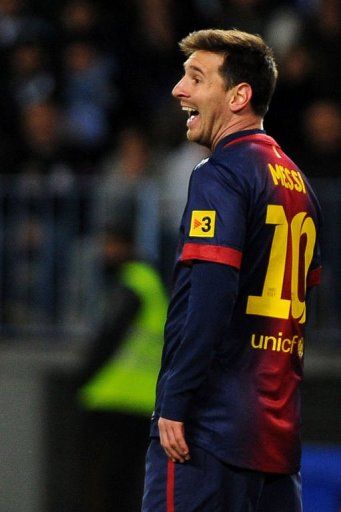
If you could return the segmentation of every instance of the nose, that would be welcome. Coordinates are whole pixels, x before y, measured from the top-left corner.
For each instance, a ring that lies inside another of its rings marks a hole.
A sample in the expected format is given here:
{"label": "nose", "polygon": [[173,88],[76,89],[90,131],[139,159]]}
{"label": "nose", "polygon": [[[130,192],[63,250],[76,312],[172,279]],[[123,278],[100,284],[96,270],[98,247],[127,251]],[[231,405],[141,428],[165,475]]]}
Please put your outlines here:
{"label": "nose", "polygon": [[190,95],[185,91],[184,84],[184,76],[174,87],[172,91],[172,93],[173,97],[178,98],[182,98],[187,97]]}

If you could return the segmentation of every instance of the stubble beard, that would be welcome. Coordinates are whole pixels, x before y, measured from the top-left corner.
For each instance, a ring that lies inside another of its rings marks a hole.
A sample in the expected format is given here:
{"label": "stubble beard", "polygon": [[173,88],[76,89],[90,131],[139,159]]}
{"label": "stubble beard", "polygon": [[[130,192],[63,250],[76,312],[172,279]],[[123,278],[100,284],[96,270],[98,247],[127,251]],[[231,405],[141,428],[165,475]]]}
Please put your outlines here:
{"label": "stubble beard", "polygon": [[204,137],[199,134],[195,136],[190,130],[187,130],[186,137],[187,135],[187,139],[189,142],[196,143],[207,148],[210,148],[210,141],[206,141]]}

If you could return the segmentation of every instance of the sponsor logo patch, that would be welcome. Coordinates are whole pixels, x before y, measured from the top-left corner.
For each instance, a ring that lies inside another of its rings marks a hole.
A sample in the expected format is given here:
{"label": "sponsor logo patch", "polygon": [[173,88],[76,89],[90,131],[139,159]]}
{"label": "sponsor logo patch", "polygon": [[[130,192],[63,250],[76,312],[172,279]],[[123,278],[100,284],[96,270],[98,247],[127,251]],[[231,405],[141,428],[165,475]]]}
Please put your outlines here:
{"label": "sponsor logo patch", "polygon": [[295,354],[297,353],[300,359],[302,359],[304,354],[304,338],[297,335],[290,337],[285,337],[282,332],[278,332],[278,336],[252,333],[250,342],[253,349],[262,350],[269,350],[267,351]]}
{"label": "sponsor logo patch", "polygon": [[192,213],[190,229],[189,237],[206,237],[210,238],[214,237],[215,229],[216,211],[212,210],[207,211],[201,210],[193,210]]}

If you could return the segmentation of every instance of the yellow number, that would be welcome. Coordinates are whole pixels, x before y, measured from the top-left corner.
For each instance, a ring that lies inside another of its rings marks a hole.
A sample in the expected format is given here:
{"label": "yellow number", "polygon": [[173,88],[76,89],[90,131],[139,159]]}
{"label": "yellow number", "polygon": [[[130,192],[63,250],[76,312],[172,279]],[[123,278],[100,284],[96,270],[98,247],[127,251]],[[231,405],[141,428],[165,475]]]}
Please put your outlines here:
{"label": "yellow number", "polygon": [[266,224],[272,224],[276,225],[273,238],[268,266],[261,296],[254,296],[250,295],[248,298],[246,313],[250,314],[282,318],[288,318],[290,309],[290,300],[281,298],[282,292],[285,268],[288,237],[288,224],[283,206],[279,205],[268,205],[266,220]]}
{"label": "yellow number", "polygon": [[306,283],[307,273],[312,260],[315,242],[316,240],[316,231],[315,226],[311,217],[307,217],[305,212],[301,212],[294,217],[291,224],[292,252],[292,274],[291,279],[292,301],[291,311],[294,318],[299,319],[299,323],[304,323],[306,318],[306,308],[304,299],[301,301],[299,297],[299,267],[300,245],[302,235],[306,235],[306,245],[304,255],[304,288],[303,292],[305,297],[306,287]]}
{"label": "yellow number", "polygon": [[312,259],[316,236],[316,230],[312,218],[307,216],[307,212],[302,212],[295,215],[290,226],[292,256],[291,275],[291,300],[282,298],[283,283],[287,256],[289,232],[289,224],[283,206],[279,205],[268,205],[266,219],[266,223],[275,225],[268,266],[261,296],[249,295],[247,303],[246,313],[251,314],[285,319],[289,319],[290,309],[293,317],[301,323],[305,323],[305,300],[301,301],[299,295],[299,273],[300,247],[302,235],[306,235],[306,243],[304,253],[304,297],[307,273]]}

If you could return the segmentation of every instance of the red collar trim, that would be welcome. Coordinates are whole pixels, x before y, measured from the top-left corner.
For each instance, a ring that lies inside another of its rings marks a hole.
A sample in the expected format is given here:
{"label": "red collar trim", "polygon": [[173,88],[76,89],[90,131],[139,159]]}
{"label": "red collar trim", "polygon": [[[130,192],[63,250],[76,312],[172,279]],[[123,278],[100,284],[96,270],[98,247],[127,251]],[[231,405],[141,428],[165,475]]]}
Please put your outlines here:
{"label": "red collar trim", "polygon": [[242,142],[259,142],[267,144],[274,146],[279,147],[278,143],[271,137],[265,134],[251,134],[253,135],[248,135],[242,136],[227,143],[223,146],[223,150],[224,149],[229,146]]}

